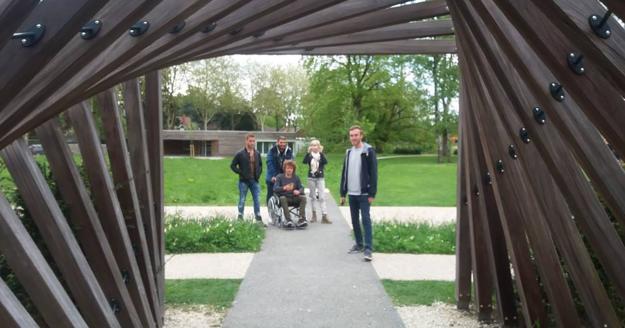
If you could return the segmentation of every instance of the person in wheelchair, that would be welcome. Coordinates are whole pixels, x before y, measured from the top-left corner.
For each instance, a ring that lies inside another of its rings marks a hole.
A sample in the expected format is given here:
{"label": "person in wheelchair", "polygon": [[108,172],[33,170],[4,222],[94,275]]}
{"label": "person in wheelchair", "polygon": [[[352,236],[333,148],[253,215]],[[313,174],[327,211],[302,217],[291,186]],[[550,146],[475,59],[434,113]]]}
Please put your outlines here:
{"label": "person in wheelchair", "polygon": [[[285,219],[284,227],[292,227],[296,226],[300,228],[307,226],[306,213],[305,215],[306,203],[306,198],[304,194],[304,188],[299,177],[295,174],[296,168],[296,163],[292,160],[286,160],[283,165],[284,173],[277,175],[274,187],[274,193],[279,197],[281,208],[282,206]],[[300,218],[295,225],[291,219],[291,215],[288,206],[293,206],[299,208],[299,214]]]}

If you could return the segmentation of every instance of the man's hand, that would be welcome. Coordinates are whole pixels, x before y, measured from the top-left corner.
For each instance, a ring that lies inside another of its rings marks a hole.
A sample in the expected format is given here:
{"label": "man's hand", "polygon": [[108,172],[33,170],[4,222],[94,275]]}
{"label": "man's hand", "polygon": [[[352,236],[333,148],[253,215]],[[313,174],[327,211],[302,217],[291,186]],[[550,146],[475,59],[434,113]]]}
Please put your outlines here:
{"label": "man's hand", "polygon": [[294,195],[297,196],[301,193],[300,192],[298,189],[295,189],[293,192]]}
{"label": "man's hand", "polygon": [[342,207],[345,203],[345,197],[340,197],[340,204]]}
{"label": "man's hand", "polygon": [[373,197],[368,197],[368,202],[369,204],[373,203],[374,199]]}
{"label": "man's hand", "polygon": [[272,183],[275,183],[276,179],[276,177],[272,177],[271,180]]}

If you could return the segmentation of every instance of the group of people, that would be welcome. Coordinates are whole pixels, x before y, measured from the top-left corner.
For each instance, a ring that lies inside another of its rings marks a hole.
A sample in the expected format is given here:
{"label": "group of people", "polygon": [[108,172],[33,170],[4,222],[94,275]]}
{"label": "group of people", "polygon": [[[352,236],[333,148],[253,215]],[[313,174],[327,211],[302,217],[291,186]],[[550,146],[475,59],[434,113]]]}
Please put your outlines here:
{"label": "group of people", "polygon": [[[265,179],[267,187],[266,203],[268,203],[274,194],[279,198],[279,203],[283,210],[287,227],[302,227],[308,224],[306,212],[307,196],[311,200],[312,217],[309,222],[313,223],[318,221],[316,206],[317,201],[321,212],[320,223],[329,224],[333,222],[328,218],[325,190],[325,166],[329,163],[319,140],[312,140],[302,162],[308,166],[308,196],[296,172],[297,167],[293,151],[288,145],[286,137],[280,136],[267,155],[267,167]],[[341,174],[340,193],[340,202],[343,206],[347,197],[349,202],[352,225],[354,231],[355,243],[348,253],[363,253],[366,261],[372,261],[372,227],[370,213],[370,206],[374,200],[377,192],[377,160],[375,151],[371,146],[363,141],[364,134],[361,126],[352,126],[349,130],[349,136],[352,147],[346,150]],[[246,134],[245,147],[235,154],[230,167],[239,177],[238,185],[239,189],[238,218],[242,219],[248,190],[251,191],[254,205],[254,214],[257,222],[264,225],[260,212],[260,179],[262,172],[262,161],[259,151],[255,148],[256,140],[254,133]],[[289,206],[299,207],[299,219],[296,223],[292,221]]]}

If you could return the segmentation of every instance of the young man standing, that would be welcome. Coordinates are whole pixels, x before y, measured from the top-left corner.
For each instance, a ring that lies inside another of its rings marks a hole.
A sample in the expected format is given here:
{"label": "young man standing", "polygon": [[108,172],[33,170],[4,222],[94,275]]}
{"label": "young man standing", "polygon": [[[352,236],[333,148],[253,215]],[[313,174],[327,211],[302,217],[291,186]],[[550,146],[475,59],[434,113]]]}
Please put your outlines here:
{"label": "young man standing", "polygon": [[283,168],[283,163],[287,160],[294,160],[292,149],[287,144],[287,140],[285,136],[279,136],[275,145],[271,148],[267,154],[267,164],[266,183],[267,187],[266,204],[273,194],[275,182],[277,175],[284,173]]}
{"label": "young man standing", "polygon": [[239,192],[238,215],[239,220],[243,218],[244,208],[248,189],[251,191],[253,199],[255,217],[258,223],[262,223],[262,219],[260,213],[260,200],[259,202],[260,190],[259,179],[262,172],[262,165],[260,153],[255,148],[256,139],[254,134],[250,133],[246,135],[245,147],[234,155],[231,165],[231,170],[239,175],[239,180],[238,184]]}
{"label": "young man standing", "polygon": [[[372,261],[372,227],[370,215],[370,205],[374,201],[377,190],[377,159],[374,149],[368,144],[362,141],[364,135],[361,126],[352,126],[349,130],[349,136],[352,147],[347,150],[343,165],[340,188],[340,204],[344,204],[346,195],[349,195],[349,202],[352,224],[356,243],[349,251],[349,253],[355,253],[364,252],[364,261]],[[364,229],[364,244],[361,229],[361,223],[358,215],[362,215],[362,225]]]}

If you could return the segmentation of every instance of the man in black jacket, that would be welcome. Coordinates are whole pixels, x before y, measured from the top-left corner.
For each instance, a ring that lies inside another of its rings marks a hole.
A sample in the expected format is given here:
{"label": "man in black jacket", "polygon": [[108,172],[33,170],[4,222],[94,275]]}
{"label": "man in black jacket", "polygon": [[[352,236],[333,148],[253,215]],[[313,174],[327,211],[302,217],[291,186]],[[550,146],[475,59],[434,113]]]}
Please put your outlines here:
{"label": "man in black jacket", "polygon": [[[361,127],[357,126],[352,126],[349,130],[350,141],[353,147],[347,150],[343,165],[340,188],[340,202],[342,206],[345,201],[345,196],[349,194],[349,202],[352,224],[356,243],[348,253],[355,253],[364,252],[364,261],[372,261],[372,227],[370,215],[370,205],[374,201],[377,191],[377,182],[378,178],[377,169],[377,159],[374,149],[368,144],[362,141],[364,135]],[[364,246],[362,235],[359,215],[362,215],[362,225],[364,229]]]}
{"label": "man in black jacket", "polygon": [[260,186],[259,181],[262,171],[262,163],[260,154],[255,147],[256,140],[254,134],[250,133],[246,135],[246,143],[245,148],[236,153],[232,161],[231,166],[232,171],[239,175],[239,181],[238,185],[239,189],[238,218],[242,220],[243,216],[245,203],[248,189],[251,191],[253,199],[255,217],[258,223],[262,223],[262,219],[260,213],[260,203],[259,199],[260,193]]}

